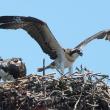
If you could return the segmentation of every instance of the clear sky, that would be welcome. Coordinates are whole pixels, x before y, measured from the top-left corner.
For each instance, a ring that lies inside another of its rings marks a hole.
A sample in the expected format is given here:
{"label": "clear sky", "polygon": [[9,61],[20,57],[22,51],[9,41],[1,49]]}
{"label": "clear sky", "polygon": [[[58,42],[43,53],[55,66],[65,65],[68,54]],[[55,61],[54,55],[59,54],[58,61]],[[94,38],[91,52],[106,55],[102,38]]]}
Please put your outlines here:
{"label": "clear sky", "polygon": [[[34,17],[38,18],[46,22],[50,28],[54,35],[61,45],[62,46],[66,48],[72,48],[86,38],[94,34],[99,31],[106,29],[110,29],[110,0],[1,0],[0,3],[0,16],[9,15],[31,16]],[[36,68],[42,66],[42,59],[45,58],[46,60],[46,64],[50,63],[51,61],[48,56],[44,54],[39,46],[25,31],[21,30],[2,30],[1,28],[0,33],[0,55],[2,58],[21,57],[26,64],[27,68],[28,74],[33,73],[37,73]],[[81,64],[86,67],[95,72],[101,72],[105,74],[105,73],[110,75],[110,42],[102,40],[96,40],[87,45],[84,49],[84,55],[77,60],[73,66],[75,70],[75,66],[80,66]]]}

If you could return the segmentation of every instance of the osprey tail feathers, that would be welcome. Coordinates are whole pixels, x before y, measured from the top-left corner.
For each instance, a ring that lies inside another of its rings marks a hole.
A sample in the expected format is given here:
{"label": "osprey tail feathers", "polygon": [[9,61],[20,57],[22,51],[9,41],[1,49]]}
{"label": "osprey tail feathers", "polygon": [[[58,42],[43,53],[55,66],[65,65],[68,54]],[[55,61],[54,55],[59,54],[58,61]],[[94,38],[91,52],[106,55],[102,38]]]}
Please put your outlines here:
{"label": "osprey tail feathers", "polygon": [[47,69],[52,68],[52,69],[56,68],[55,62],[52,62],[52,63],[45,67],[37,68],[37,71],[40,72],[41,72]]}
{"label": "osprey tail feathers", "polygon": [[46,66],[45,68],[42,67],[36,69],[38,70],[36,71],[41,72],[49,68],[50,68],[50,66]]}

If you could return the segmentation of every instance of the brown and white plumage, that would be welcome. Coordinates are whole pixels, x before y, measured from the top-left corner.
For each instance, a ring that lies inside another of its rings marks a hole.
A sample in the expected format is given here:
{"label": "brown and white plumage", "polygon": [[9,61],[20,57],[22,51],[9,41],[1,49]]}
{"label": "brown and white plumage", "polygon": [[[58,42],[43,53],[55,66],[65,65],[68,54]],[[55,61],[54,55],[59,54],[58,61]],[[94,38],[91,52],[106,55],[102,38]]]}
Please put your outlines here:
{"label": "brown and white plumage", "polygon": [[78,48],[82,49],[90,42],[95,39],[102,39],[109,40],[110,42],[110,30],[105,30],[101,31],[92,36],[91,36],[83,41],[74,48]]}
{"label": "brown and white plumage", "polygon": [[58,53],[57,52],[59,51],[56,51],[56,48],[62,49],[61,48],[59,44],[51,32],[46,23],[38,19],[30,17],[14,16],[3,16],[1,17],[0,18],[0,28],[9,29],[19,29],[19,28],[23,29],[28,32],[28,35],[29,33],[31,37],[37,41],[44,52],[49,55],[51,59],[56,59]]}
{"label": "brown and white plumage", "polygon": [[26,68],[25,64],[22,60],[21,58],[16,58],[4,59],[0,58],[0,79],[1,79],[5,81],[9,81],[7,80],[12,81],[13,79],[13,81],[18,78],[24,77],[26,74]]}
{"label": "brown and white plumage", "polygon": [[[61,72],[63,73],[65,68],[69,68],[70,72],[71,72],[72,65],[77,58],[78,56],[82,55],[82,48],[88,44],[91,41],[95,39],[101,39],[105,38],[106,40],[110,40],[110,30],[104,31],[102,31],[88,38],[75,47],[76,48],[70,49],[63,49],[57,41],[50,30],[46,23],[38,19],[32,17],[14,16],[1,16],[0,19],[0,28],[3,29],[18,29],[20,28],[24,30],[36,41],[37,41],[40,46],[45,53],[49,55],[52,60],[55,60],[51,64],[45,67],[45,69],[50,68],[55,68]],[[39,68],[39,71],[42,71],[43,69],[44,68]]]}

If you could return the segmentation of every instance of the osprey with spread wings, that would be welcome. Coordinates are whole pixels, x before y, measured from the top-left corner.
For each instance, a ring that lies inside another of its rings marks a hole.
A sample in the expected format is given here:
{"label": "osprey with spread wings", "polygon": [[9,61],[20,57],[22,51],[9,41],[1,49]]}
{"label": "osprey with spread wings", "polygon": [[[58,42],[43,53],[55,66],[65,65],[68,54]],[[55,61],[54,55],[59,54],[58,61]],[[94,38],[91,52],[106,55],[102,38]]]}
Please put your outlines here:
{"label": "osprey with spread wings", "polygon": [[69,72],[72,73],[72,65],[79,56],[82,56],[83,53],[82,52],[83,47],[85,46],[91,41],[95,39],[101,39],[110,40],[110,30],[107,30],[101,31],[90,37],[86,39],[85,40],[75,47],[71,49],[66,49],[62,48],[50,30],[47,24],[44,22],[36,18],[31,17],[15,16],[1,16],[0,19],[0,29],[22,29],[26,31],[27,31],[28,34],[39,44],[42,49],[44,53],[48,54],[52,60],[54,60],[53,62],[44,68],[38,68],[38,71],[43,71],[43,69],[52,68],[53,68],[57,70],[62,74],[64,73],[64,69],[67,68],[69,68]]}

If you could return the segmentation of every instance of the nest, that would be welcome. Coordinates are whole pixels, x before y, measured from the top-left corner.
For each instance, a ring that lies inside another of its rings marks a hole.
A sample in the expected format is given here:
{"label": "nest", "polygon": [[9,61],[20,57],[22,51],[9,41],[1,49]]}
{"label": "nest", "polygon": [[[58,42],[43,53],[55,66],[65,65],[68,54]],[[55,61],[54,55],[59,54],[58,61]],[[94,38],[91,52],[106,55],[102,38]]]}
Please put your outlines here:
{"label": "nest", "polygon": [[71,75],[69,74],[64,75],[59,78],[54,78],[54,73],[46,75],[40,76],[42,75],[29,75],[22,78],[20,78],[13,82],[5,82],[0,84],[0,110],[110,110],[110,89],[108,85],[107,87],[107,82],[105,81],[109,79],[107,75],[103,75],[99,73],[94,73],[84,68],[78,69],[77,67],[77,71]]}

